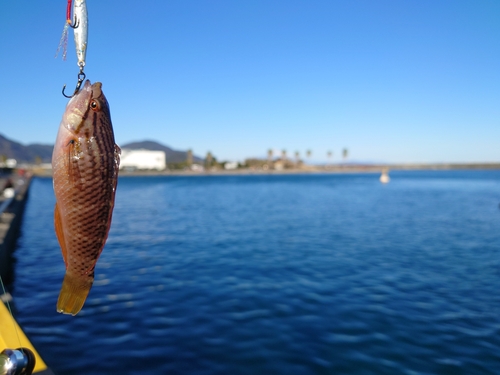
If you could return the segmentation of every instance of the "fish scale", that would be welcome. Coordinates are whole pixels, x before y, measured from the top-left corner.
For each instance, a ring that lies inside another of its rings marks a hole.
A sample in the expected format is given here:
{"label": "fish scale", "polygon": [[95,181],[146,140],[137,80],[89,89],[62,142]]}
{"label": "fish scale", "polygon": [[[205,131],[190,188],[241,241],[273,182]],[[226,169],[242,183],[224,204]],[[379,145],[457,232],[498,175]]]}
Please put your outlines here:
{"label": "fish scale", "polygon": [[66,272],[57,305],[58,312],[75,315],[80,311],[91,288],[94,278],[94,267],[102,251],[107,238],[111,222],[118,172],[120,148],[115,144],[108,103],[101,89],[101,84],[86,82],[83,89],[71,99],[66,108],[59,130],[52,158],[54,182],[54,189],[56,197],[55,218],[56,232],[66,266]]}

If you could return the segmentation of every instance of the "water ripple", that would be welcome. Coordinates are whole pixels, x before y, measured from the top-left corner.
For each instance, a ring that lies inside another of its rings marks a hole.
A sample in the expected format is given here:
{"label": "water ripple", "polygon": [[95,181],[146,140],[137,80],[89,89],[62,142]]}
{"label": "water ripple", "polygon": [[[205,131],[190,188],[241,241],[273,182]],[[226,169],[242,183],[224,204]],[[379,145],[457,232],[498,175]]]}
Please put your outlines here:
{"label": "water ripple", "polygon": [[460,172],[393,172],[390,185],[381,186],[376,175],[273,176],[120,178],[113,222],[108,242],[96,268],[96,280],[84,308],[76,318],[55,314],[55,305],[64,273],[64,264],[52,229],[53,197],[51,180],[34,179],[16,254],[15,281],[12,287],[18,319],[48,364],[59,374],[257,374],[495,374],[500,367],[500,215],[498,211],[500,172],[496,171]]}

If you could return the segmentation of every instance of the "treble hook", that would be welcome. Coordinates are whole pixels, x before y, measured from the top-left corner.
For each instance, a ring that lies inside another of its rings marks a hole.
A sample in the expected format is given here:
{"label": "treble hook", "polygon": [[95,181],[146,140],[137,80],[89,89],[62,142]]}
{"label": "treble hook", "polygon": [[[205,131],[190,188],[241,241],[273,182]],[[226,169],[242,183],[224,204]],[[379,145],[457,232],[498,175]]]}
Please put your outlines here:
{"label": "treble hook", "polygon": [[86,76],[84,72],[83,71],[83,66],[81,66],[80,69],[80,71],[78,75],[78,79],[76,87],[74,93],[70,96],[66,95],[65,92],[66,84],[64,84],[62,91],[63,96],[64,96],[67,98],[71,98],[76,95],[80,88]]}

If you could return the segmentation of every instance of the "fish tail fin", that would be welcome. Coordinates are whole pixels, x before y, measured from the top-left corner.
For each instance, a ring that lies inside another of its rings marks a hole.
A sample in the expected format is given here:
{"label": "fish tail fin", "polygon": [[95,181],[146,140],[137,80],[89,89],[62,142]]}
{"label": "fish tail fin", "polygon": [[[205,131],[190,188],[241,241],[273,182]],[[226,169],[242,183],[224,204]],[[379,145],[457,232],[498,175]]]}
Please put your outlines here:
{"label": "fish tail fin", "polygon": [[66,273],[63,282],[57,304],[57,311],[60,313],[75,315],[81,310],[92,286],[94,278],[93,279],[93,274],[84,278],[78,277],[78,278],[71,274]]}

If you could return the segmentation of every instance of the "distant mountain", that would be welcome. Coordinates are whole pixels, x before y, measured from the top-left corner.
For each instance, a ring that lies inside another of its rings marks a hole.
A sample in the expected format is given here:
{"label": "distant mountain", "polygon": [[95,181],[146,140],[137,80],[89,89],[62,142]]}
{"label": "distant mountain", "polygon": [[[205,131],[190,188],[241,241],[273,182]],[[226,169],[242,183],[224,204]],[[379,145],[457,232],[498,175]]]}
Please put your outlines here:
{"label": "distant mountain", "polygon": [[0,156],[4,156],[15,159],[20,162],[34,163],[37,157],[41,158],[41,162],[50,162],[52,157],[53,145],[31,144],[26,146],[14,141],[8,139],[0,134]]}
{"label": "distant mountain", "polygon": [[[119,146],[123,149],[144,149],[154,151],[164,151],[166,155],[166,163],[178,163],[186,161],[187,157],[187,151],[182,151],[174,150],[167,146],[161,144],[157,142],[145,140],[141,142],[134,142],[126,144]],[[202,163],[205,159],[203,159],[193,154],[193,161]]]}
{"label": "distant mountain", "polygon": [[[0,157],[4,156],[15,159],[19,162],[34,163],[37,157],[41,158],[41,161],[45,163],[51,162],[53,149],[53,145],[33,144],[27,145],[23,145],[20,143],[9,139],[0,134]],[[155,141],[143,141],[141,142],[134,142],[122,145],[119,146],[124,149],[144,149],[158,151],[164,151],[166,155],[166,163],[175,163],[184,162],[187,158],[187,151],[174,150]],[[201,163],[205,160],[193,154],[193,161],[196,162]]]}

